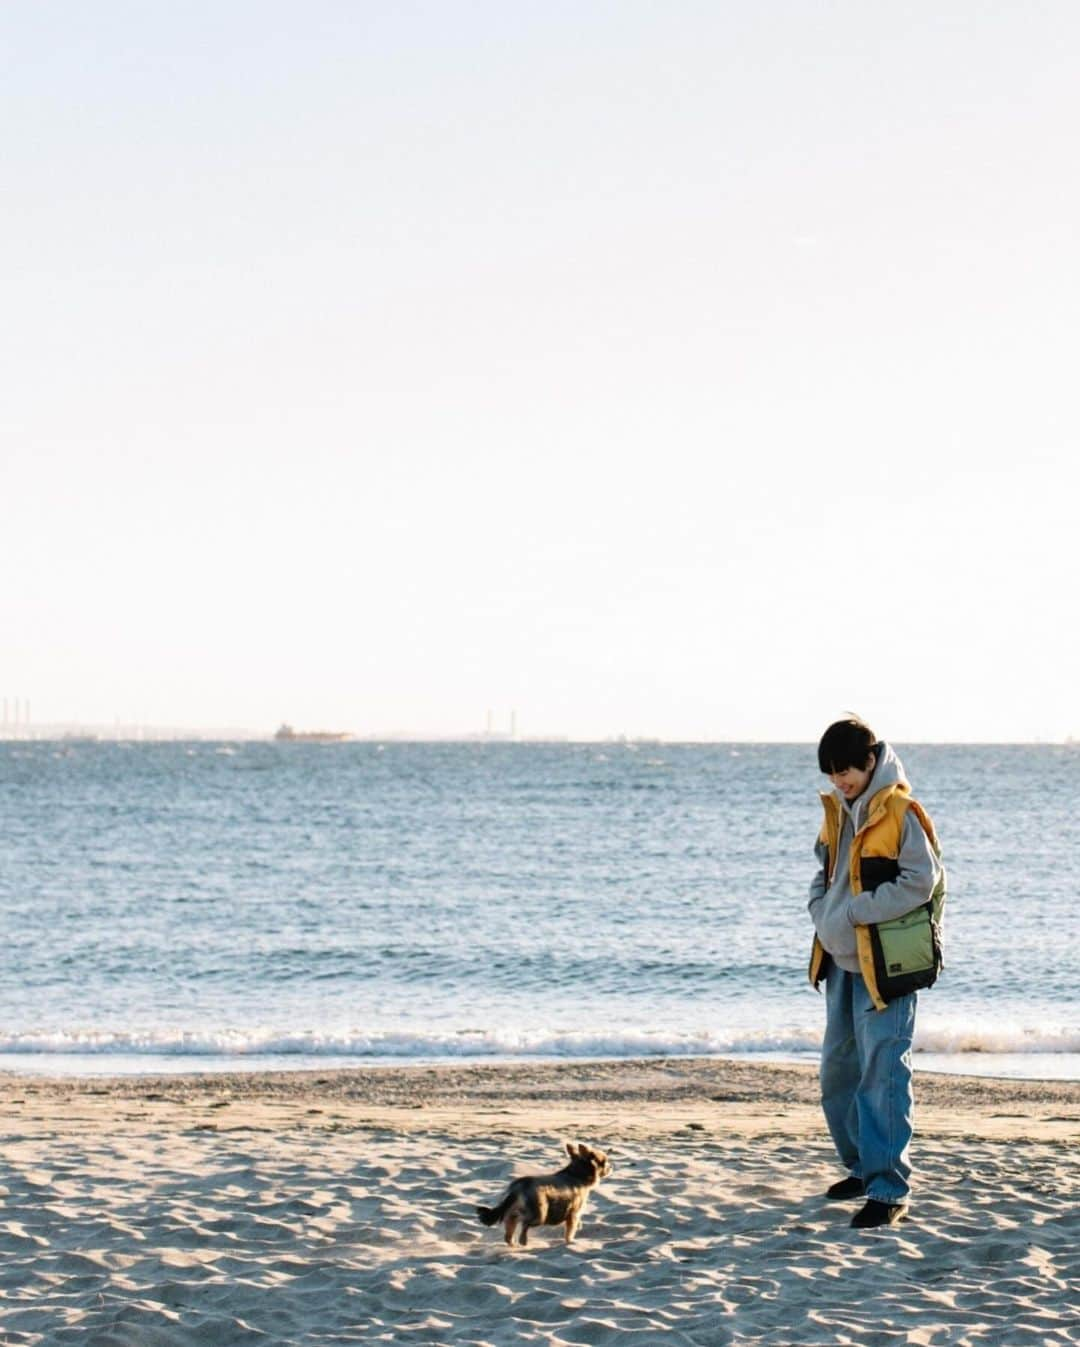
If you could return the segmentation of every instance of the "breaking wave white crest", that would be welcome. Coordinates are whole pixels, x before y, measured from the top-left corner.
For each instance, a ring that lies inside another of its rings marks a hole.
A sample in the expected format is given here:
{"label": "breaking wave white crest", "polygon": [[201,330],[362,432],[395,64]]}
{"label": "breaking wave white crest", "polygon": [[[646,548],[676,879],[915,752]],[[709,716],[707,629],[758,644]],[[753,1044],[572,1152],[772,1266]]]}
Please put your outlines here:
{"label": "breaking wave white crest", "polygon": [[[0,1034],[0,1055],[219,1058],[286,1057],[395,1060],[401,1062],[437,1059],[537,1057],[543,1059],[755,1055],[786,1056],[815,1054],[821,1043],[819,1031],[794,1028],[782,1033],[754,1031],[692,1033],[636,1031],[602,1032],[570,1032],[538,1029],[518,1030],[503,1028],[432,1032],[283,1032],[275,1030],[230,1030],[189,1032],[81,1030]],[[943,1055],[1014,1054],[1080,1054],[1080,1030],[1064,1027],[985,1026],[965,1023],[946,1023],[928,1027],[916,1035],[915,1051]]]}

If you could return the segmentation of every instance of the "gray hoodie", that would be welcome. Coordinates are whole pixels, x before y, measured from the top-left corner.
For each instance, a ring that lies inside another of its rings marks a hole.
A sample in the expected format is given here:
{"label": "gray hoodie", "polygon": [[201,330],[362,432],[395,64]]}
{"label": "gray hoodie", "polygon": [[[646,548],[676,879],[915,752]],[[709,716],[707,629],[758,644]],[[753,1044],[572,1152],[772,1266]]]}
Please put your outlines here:
{"label": "gray hoodie", "polygon": [[866,820],[866,810],[877,792],[890,785],[907,781],[902,764],[890,745],[879,744],[876,765],[866,790],[850,803],[836,790],[842,811],[842,824],[832,884],[826,887],[827,846],[819,840],[814,847],[820,868],[810,887],[809,912],[822,945],[840,967],[850,972],[860,971],[856,950],[855,927],[889,920],[913,910],[929,900],[941,868],[918,818],[909,810],[904,817],[897,880],[880,884],[872,893],[852,894],[849,873],[849,854],[854,835]]}

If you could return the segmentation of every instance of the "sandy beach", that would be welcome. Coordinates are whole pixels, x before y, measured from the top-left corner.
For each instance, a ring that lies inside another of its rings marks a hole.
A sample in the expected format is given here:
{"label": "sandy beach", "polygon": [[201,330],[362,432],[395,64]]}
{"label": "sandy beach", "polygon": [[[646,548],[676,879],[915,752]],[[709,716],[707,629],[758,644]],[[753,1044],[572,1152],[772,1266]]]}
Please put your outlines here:
{"label": "sandy beach", "polygon": [[[919,1075],[913,1213],[894,1231],[857,1232],[847,1227],[853,1204],[825,1202],[821,1192],[839,1174],[818,1113],[813,1068],[700,1059],[81,1080],[1,1076],[0,1342],[7,1345],[79,1342],[154,1347],[264,1343],[603,1344],[1021,1344],[1080,1343],[1079,1084]],[[490,1202],[513,1173],[557,1168],[564,1138],[609,1147],[616,1170],[592,1197],[576,1242],[567,1248],[558,1229],[536,1231],[527,1250],[510,1250],[472,1215],[475,1202]]]}

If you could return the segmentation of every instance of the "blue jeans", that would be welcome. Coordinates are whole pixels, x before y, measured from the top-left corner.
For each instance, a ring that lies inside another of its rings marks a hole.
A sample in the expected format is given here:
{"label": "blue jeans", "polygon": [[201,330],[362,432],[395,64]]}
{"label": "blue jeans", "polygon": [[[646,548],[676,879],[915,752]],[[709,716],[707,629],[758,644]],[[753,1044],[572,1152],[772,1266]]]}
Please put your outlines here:
{"label": "blue jeans", "polygon": [[860,975],[844,971],[832,962],[827,972],[826,995],[827,1017],[820,1072],[823,1111],[840,1159],[853,1175],[862,1179],[868,1197],[891,1204],[905,1201],[909,1192],[909,1148],[913,1127],[913,1104],[911,1051],[915,1020],[917,992],[891,1001],[883,1011],[876,1011]]}

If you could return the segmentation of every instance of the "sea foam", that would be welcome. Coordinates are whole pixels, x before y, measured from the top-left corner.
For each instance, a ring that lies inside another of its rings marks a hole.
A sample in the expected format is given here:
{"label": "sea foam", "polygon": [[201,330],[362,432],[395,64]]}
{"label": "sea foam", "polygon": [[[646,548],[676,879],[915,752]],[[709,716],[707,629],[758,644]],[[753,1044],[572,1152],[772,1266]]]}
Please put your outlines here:
{"label": "sea foam", "polygon": [[[820,1049],[820,1033],[797,1029],[784,1034],[752,1032],[682,1034],[657,1032],[590,1033],[535,1030],[463,1030],[452,1032],[303,1032],[222,1030],[193,1032],[92,1030],[49,1033],[19,1033],[0,1035],[0,1055],[126,1055],[176,1057],[286,1057],[418,1060],[480,1058],[626,1059],[647,1057],[768,1055],[775,1056],[812,1056]],[[1034,1029],[1018,1026],[983,1029],[970,1024],[943,1024],[916,1033],[915,1051],[943,1056],[982,1054],[1080,1054],[1080,1033],[1063,1028]]]}

